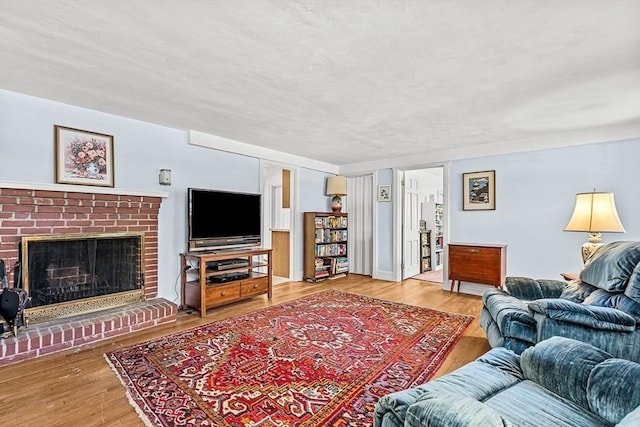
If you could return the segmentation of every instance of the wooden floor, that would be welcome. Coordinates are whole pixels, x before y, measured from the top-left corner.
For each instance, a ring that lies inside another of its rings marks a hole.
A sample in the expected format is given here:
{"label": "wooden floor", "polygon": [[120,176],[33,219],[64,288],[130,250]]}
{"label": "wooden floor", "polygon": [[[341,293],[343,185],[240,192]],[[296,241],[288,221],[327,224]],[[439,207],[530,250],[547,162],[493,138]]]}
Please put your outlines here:
{"label": "wooden floor", "polygon": [[209,315],[202,320],[196,312],[191,314],[180,312],[176,323],[101,342],[81,348],[26,361],[0,368],[0,421],[1,425],[26,426],[144,426],[129,403],[123,387],[103,358],[104,353],[184,329],[266,307],[328,289],[337,289],[352,293],[446,311],[474,315],[474,320],[435,376],[440,376],[474,359],[489,349],[484,333],[479,326],[478,319],[482,304],[480,297],[442,291],[441,285],[412,279],[399,282],[377,281],[365,276],[349,275],[348,277],[316,283],[290,282],[275,286],[272,301],[263,296],[208,311]]}

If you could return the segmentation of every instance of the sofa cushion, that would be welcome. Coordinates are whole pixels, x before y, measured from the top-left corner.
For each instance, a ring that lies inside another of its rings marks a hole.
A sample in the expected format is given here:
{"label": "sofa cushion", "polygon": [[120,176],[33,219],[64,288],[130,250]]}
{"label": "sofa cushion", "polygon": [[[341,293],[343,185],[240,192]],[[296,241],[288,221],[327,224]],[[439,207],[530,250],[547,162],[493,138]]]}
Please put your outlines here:
{"label": "sofa cushion", "polygon": [[[602,427],[611,425],[596,414],[589,412],[578,405],[566,399],[562,399],[550,391],[531,381],[527,380],[517,384],[493,396],[484,402],[486,406],[494,410],[504,418],[516,426],[581,427]],[[483,424],[475,424],[479,427]]]}
{"label": "sofa cushion", "polygon": [[529,303],[529,307],[533,312],[543,314],[549,318],[572,324],[580,325],[602,330],[633,332],[636,328],[636,320],[630,315],[614,308],[585,305],[558,299],[543,299]]}
{"label": "sofa cushion", "polygon": [[507,276],[505,280],[505,289],[507,293],[521,300],[529,301],[544,298],[558,298],[566,286],[566,282],[549,279],[533,279],[528,277],[512,276]]}
{"label": "sofa cushion", "polygon": [[609,353],[585,343],[562,337],[552,337],[538,343],[534,346],[524,351],[520,358],[522,371],[525,378],[534,382],[554,393],[577,404],[586,410],[590,409],[587,397],[587,385],[592,369],[598,364],[611,357]]}
{"label": "sofa cushion", "polygon": [[574,280],[568,284],[559,297],[559,298],[575,302],[582,303],[594,290],[599,289],[580,280]]}
{"label": "sofa cushion", "polygon": [[596,288],[596,290],[589,295],[583,302],[584,305],[588,305],[615,308],[631,315],[635,319],[637,323],[640,323],[640,304],[623,294],[617,293],[612,293]]}
{"label": "sofa cushion", "polygon": [[640,262],[640,242],[624,241],[607,244],[600,248],[589,258],[580,274],[580,279],[584,282],[596,287],[609,291],[622,292],[625,288],[636,267]]}
{"label": "sofa cushion", "polygon": [[624,417],[640,405],[640,370],[640,365],[623,359],[608,359],[595,367],[592,371],[588,380],[587,393],[590,410],[613,424],[620,422]]}

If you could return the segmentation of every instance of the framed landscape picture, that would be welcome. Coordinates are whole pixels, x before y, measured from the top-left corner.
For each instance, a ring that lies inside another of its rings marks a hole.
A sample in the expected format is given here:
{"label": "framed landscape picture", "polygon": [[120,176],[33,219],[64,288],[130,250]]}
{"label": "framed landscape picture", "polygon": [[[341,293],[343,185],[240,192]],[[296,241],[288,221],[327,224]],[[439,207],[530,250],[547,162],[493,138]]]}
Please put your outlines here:
{"label": "framed landscape picture", "polygon": [[99,133],[55,125],[54,129],[55,139],[55,182],[62,184],[73,184],[114,187],[113,136]]}
{"label": "framed landscape picture", "polygon": [[495,170],[483,171],[479,172],[463,173],[463,210],[495,210],[496,203],[495,192]]}
{"label": "framed landscape picture", "polygon": [[391,200],[391,185],[378,185],[378,202],[390,202]]}

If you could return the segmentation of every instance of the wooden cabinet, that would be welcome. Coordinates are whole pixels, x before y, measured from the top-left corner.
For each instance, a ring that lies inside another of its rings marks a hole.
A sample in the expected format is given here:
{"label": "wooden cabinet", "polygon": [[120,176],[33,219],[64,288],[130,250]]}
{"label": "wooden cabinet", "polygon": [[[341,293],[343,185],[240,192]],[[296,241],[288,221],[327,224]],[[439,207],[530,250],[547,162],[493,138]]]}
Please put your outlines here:
{"label": "wooden cabinet", "polygon": [[432,249],[431,230],[426,230],[424,231],[420,231],[420,273],[431,270],[431,257]]}
{"label": "wooden cabinet", "polygon": [[348,217],[346,213],[332,213],[304,212],[304,279],[310,281],[318,281],[348,274],[349,266],[347,247],[348,238],[347,233]]}
{"label": "wooden cabinet", "polygon": [[458,243],[448,243],[448,277],[451,282],[451,286],[450,290],[453,291],[456,280],[458,283],[458,291],[459,293],[461,281],[492,285],[500,288],[504,285],[506,270],[506,245],[498,244],[480,244]]}
{"label": "wooden cabinet", "polygon": [[266,293],[269,299],[272,297],[272,267],[271,263],[272,249],[253,249],[249,250],[224,252],[188,252],[181,255],[182,310],[191,307],[200,311],[200,316],[204,318],[207,309],[264,294]]}

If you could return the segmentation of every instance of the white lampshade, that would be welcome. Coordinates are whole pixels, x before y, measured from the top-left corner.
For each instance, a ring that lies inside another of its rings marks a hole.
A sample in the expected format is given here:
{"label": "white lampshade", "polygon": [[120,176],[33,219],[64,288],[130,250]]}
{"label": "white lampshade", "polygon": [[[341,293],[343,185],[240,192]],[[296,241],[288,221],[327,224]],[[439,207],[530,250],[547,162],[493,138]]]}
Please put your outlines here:
{"label": "white lampshade", "polygon": [[564,231],[580,231],[589,233],[588,241],[582,245],[582,258],[585,263],[595,252],[599,248],[604,245],[601,239],[601,232],[625,232],[616,209],[613,193],[599,193],[595,192],[589,193],[580,193],[576,195],[576,200],[574,210],[569,222],[565,228]]}
{"label": "white lampshade", "polygon": [[341,196],[347,195],[347,180],[345,176],[335,176],[327,178],[326,196],[332,196],[336,195]]}
{"label": "white lampshade", "polygon": [[625,232],[624,228],[621,222],[616,209],[613,193],[601,193],[593,192],[591,193],[580,193],[576,195],[576,200],[574,210],[569,222],[564,230],[567,231],[598,232]]}

